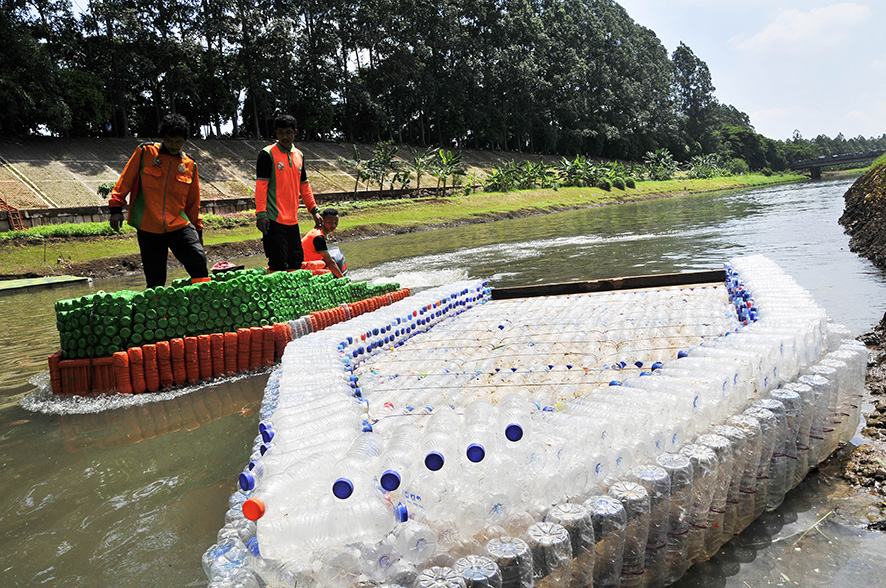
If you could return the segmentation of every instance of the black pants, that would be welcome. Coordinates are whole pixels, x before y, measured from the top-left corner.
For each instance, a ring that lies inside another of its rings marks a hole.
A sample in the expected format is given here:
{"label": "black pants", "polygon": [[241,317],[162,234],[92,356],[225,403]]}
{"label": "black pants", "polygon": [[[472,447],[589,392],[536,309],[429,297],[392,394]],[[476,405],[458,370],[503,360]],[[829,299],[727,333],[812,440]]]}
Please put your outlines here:
{"label": "black pants", "polygon": [[185,227],[175,231],[159,234],[138,230],[137,234],[144,272],[148,288],[165,286],[167,274],[167,265],[168,253],[171,249],[174,256],[185,268],[188,274],[193,278],[201,278],[208,277],[207,262],[205,252],[195,228],[191,223]]}
{"label": "black pants", "polygon": [[267,232],[262,238],[263,247],[268,260],[269,271],[281,271],[293,269],[300,269],[304,258],[304,254],[301,243],[301,238],[298,224],[292,225],[285,225],[270,221]]}

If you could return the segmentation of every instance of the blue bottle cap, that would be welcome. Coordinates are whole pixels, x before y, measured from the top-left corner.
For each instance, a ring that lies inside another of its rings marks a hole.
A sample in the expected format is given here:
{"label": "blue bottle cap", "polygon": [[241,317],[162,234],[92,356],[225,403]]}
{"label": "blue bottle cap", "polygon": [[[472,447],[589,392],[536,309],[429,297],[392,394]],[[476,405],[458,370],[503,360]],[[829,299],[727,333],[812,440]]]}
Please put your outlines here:
{"label": "blue bottle cap", "polygon": [[395,518],[398,523],[404,523],[408,521],[408,508],[406,504],[400,501],[394,508],[394,512]]}
{"label": "blue bottle cap", "polygon": [[688,352],[684,350],[679,350],[677,356],[679,358],[688,357]]}
{"label": "blue bottle cap", "polygon": [[467,447],[466,451],[466,455],[469,460],[474,463],[477,463],[481,461],[485,458],[485,448],[481,444],[473,443]]}
{"label": "blue bottle cap", "polygon": [[663,367],[663,363],[661,362],[654,362],[652,365],[652,369],[653,371],[657,369],[659,369]]}
{"label": "blue bottle cap", "polygon": [[444,456],[440,452],[434,451],[427,454],[425,458],[424,462],[428,470],[436,471],[440,470],[443,466],[445,461]]}
{"label": "blue bottle cap", "polygon": [[400,487],[401,481],[401,477],[399,473],[393,470],[386,470],[379,478],[380,485],[387,491],[393,491]]}
{"label": "blue bottle cap", "polygon": [[255,479],[253,475],[249,472],[244,472],[239,475],[238,481],[240,486],[242,490],[247,491],[253,490],[255,487]]}
{"label": "blue bottle cap", "polygon": [[265,430],[261,432],[261,436],[264,443],[266,444],[270,442],[274,437],[274,432],[270,428],[266,428]]}
{"label": "blue bottle cap", "polygon": [[505,426],[505,436],[509,441],[514,442],[521,440],[524,434],[523,428],[520,424],[512,423]]}
{"label": "blue bottle cap", "polygon": [[642,368],[644,364],[642,363],[644,362],[637,360],[639,361],[634,362],[634,365],[638,368]]}
{"label": "blue bottle cap", "polygon": [[354,486],[350,480],[346,478],[339,478],[333,483],[332,490],[335,496],[340,499],[346,499],[353,494]]}
{"label": "blue bottle cap", "polygon": [[611,380],[609,384],[609,386],[622,386],[622,382],[617,380]]}
{"label": "blue bottle cap", "polygon": [[261,557],[257,537],[253,537],[248,540],[246,545],[248,549],[253,555],[257,557]]}

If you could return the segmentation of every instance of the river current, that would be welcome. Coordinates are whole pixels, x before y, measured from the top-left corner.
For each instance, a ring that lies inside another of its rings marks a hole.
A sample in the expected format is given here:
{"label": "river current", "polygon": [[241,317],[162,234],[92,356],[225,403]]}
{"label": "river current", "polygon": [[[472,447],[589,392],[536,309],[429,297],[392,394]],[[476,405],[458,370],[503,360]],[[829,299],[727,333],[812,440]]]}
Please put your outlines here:
{"label": "river current", "polygon": [[[4,587],[63,583],[67,586],[204,586],[206,582],[199,559],[221,526],[237,474],[247,462],[258,421],[257,411],[267,374],[257,374],[164,395],[97,401],[55,400],[40,390],[46,381],[46,357],[59,347],[53,308],[55,301],[97,291],[141,288],[142,277],[129,277],[0,298],[4,326],[0,351],[0,457],[5,485],[0,500],[0,564]],[[841,179],[632,203],[340,244],[355,280],[396,281],[415,290],[465,278],[486,278],[495,287],[718,268],[732,257],[757,253],[771,258],[813,295],[833,319],[861,335],[879,322],[886,306],[886,275],[848,250],[848,239],[837,222],[843,208],[843,195],[853,180]],[[886,538],[863,527],[876,515],[874,498],[845,486],[830,461],[789,494],[783,506],[752,524],[714,559],[691,570],[676,586],[792,586],[877,585],[886,568]],[[261,258],[239,260],[251,268],[264,264]]]}

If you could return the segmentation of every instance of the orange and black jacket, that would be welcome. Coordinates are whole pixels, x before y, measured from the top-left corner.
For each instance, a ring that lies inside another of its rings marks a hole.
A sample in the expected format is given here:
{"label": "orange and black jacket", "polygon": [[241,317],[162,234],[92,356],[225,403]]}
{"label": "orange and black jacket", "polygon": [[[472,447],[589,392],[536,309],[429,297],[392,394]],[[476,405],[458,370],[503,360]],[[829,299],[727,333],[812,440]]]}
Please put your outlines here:
{"label": "orange and black jacket", "polygon": [[257,218],[269,217],[272,221],[285,225],[298,225],[297,211],[300,197],[308,211],[312,213],[318,208],[305,170],[303,156],[300,150],[293,146],[289,151],[282,151],[276,142],[260,150],[257,161],[255,197]]}
{"label": "orange and black jacket", "polygon": [[145,143],[136,148],[111,193],[109,204],[112,213],[119,212],[126,203],[127,196],[131,194],[127,221],[131,226],[150,233],[164,233],[182,229],[190,222],[198,231],[202,231],[202,218],[200,212],[200,188],[196,161],[183,153],[173,156],[159,143]]}

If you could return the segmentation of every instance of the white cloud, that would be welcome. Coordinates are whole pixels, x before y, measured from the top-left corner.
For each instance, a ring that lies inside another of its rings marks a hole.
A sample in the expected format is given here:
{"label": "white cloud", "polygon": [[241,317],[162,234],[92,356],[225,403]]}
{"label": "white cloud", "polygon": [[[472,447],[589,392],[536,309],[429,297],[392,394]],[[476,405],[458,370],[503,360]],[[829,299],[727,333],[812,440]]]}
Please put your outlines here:
{"label": "white cloud", "polygon": [[851,34],[854,27],[869,20],[873,14],[873,10],[866,5],[855,3],[841,3],[824,7],[814,8],[805,13],[799,10],[785,10],[780,12],[772,22],[761,31],[750,37],[739,35],[732,38],[729,43],[737,49],[745,51],[807,51],[817,48],[832,47],[847,39]]}

